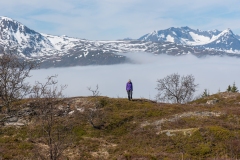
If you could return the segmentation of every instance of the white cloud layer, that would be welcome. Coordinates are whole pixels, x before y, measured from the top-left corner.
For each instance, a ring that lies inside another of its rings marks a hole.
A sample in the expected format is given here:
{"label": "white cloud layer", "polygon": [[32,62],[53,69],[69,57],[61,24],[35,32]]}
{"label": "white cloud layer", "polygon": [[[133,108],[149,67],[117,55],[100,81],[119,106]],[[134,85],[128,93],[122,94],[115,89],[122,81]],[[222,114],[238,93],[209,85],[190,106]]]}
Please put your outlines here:
{"label": "white cloud layer", "polygon": [[71,0],[40,0],[23,1],[10,0],[6,1],[1,1],[0,4],[1,15],[9,17],[21,22],[31,28],[39,32],[57,35],[65,35],[93,40],[114,40],[127,37],[138,38],[147,33],[157,30],[173,27],[189,26],[195,29],[208,30],[216,29],[223,30],[230,27],[235,33],[240,34],[240,19],[239,21],[240,12],[239,8],[240,4],[240,0],[228,0],[230,1],[218,0],[205,1],[199,0],[183,0],[179,1],[171,0],[119,0],[83,0],[79,1]]}
{"label": "white cloud layer", "polygon": [[228,85],[232,85],[235,81],[237,88],[240,83],[239,73],[240,63],[238,58],[224,57],[208,57],[200,59],[190,55],[178,57],[163,55],[155,56],[148,53],[128,53],[125,55],[134,60],[136,64],[125,64],[101,66],[89,66],[81,67],[61,68],[57,68],[36,70],[32,72],[32,77],[30,81],[32,83],[39,81],[43,82],[47,76],[58,74],[58,80],[59,84],[67,84],[68,86],[64,93],[65,95],[70,97],[75,96],[90,96],[91,92],[86,88],[91,86],[94,90],[97,84],[99,86],[99,90],[102,96],[115,97],[127,97],[125,86],[128,80],[131,79],[134,86],[133,98],[141,98],[154,99],[157,93],[155,88],[157,84],[157,80],[173,73],[178,73],[181,75],[185,75],[192,74],[195,78],[197,84],[199,84],[198,90],[196,96],[203,93],[204,89],[208,89],[212,95],[220,90],[221,92],[226,91]]}

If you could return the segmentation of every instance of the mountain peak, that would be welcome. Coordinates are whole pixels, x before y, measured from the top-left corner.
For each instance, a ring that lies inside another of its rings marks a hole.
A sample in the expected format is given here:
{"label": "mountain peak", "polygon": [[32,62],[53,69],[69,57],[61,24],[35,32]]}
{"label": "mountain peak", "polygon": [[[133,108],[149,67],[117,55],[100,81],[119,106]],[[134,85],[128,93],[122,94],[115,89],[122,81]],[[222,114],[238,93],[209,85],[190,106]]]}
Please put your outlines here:
{"label": "mountain peak", "polygon": [[32,30],[27,27],[19,22],[16,21],[10,18],[3,16],[1,16],[0,19],[0,43],[3,44],[7,44],[11,46],[16,46],[18,47],[18,51],[23,53],[26,55],[31,54],[35,52],[41,52],[41,47],[45,46],[51,48],[52,45],[51,44],[48,39],[44,37],[39,33]]}
{"label": "mountain peak", "polygon": [[229,28],[226,29],[222,32],[226,32],[232,34],[233,34],[232,30]]}
{"label": "mountain peak", "polygon": [[192,29],[187,26],[184,27],[181,27],[181,29],[187,30]]}
{"label": "mountain peak", "polygon": [[233,36],[234,34],[230,28],[228,28],[224,30],[218,35],[221,36]]}
{"label": "mountain peak", "polygon": [[21,28],[21,30],[25,30],[23,29],[28,27],[26,27],[22,24],[21,23],[14,20],[10,18],[4,16],[0,16],[0,25],[1,31],[3,31],[2,29],[8,30],[11,31],[16,32],[17,29]]}
{"label": "mountain peak", "polygon": [[156,35],[158,32],[159,31],[155,30],[150,34],[152,34]]}
{"label": "mountain peak", "polygon": [[8,17],[2,16],[0,16],[0,22],[3,23],[17,24],[23,26],[25,26],[19,22],[12,19]]}
{"label": "mountain peak", "polygon": [[14,20],[8,17],[2,16],[0,16],[0,20],[3,20],[14,21]]}

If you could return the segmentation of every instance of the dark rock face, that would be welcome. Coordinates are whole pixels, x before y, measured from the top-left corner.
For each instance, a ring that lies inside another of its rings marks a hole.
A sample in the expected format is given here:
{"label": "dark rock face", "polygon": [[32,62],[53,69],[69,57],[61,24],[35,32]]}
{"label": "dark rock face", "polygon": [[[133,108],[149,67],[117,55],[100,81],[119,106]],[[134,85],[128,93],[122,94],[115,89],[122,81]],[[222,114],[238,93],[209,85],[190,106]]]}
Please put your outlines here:
{"label": "dark rock face", "polygon": [[93,51],[88,53],[88,55],[84,55],[81,51],[77,52],[71,52],[71,54],[62,56],[60,57],[56,57],[49,59],[47,59],[40,63],[41,67],[41,68],[58,67],[66,67],[77,66],[96,65],[110,65],[114,64],[125,63],[126,61],[126,57],[124,56],[118,55],[111,53],[102,53],[104,52],[100,50],[98,51]]}

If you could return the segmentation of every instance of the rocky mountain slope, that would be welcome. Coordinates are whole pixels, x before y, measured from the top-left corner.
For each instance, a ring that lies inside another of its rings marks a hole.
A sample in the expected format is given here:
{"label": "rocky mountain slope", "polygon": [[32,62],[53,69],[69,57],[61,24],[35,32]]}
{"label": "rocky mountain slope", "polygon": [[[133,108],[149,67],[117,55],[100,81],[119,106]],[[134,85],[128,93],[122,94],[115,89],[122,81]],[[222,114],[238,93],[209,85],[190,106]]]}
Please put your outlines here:
{"label": "rocky mountain slope", "polygon": [[84,39],[74,38],[66,36],[57,36],[39,33],[8,17],[0,17],[0,48],[15,48],[20,56],[26,59],[35,60],[41,62],[42,67],[48,68],[49,67],[60,67],[84,65],[95,65],[125,63],[131,61],[123,54],[134,52],[146,52],[154,54],[165,54],[177,56],[188,54],[192,54],[200,57],[208,55],[217,55],[239,56],[240,46],[239,36],[234,34],[230,29],[221,32],[217,30],[211,31],[205,31],[195,30],[188,27],[174,28],[174,27],[164,30],[155,31],[151,33],[147,34],[136,40],[130,39],[111,41],[93,41]]}

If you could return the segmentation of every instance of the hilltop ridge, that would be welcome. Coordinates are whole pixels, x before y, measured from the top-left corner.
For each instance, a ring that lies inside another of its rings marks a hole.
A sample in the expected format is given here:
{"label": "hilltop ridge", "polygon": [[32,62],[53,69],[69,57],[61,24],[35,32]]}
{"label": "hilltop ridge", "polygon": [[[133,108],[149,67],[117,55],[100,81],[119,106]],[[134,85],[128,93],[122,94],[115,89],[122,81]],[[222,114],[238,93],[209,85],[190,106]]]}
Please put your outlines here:
{"label": "hilltop ridge", "polygon": [[[136,99],[129,101],[126,99],[102,97],[70,97],[66,99],[54,109],[56,122],[54,122],[56,126],[68,127],[61,134],[66,141],[60,141],[67,144],[61,156],[62,158],[75,159],[117,159],[121,160],[134,159],[143,159],[145,160],[156,159],[233,159],[239,156],[239,117],[240,97],[240,93],[231,93],[224,92],[198,99],[187,104],[178,104],[158,103],[144,99]],[[0,144],[1,158],[6,159],[15,159],[20,157],[24,159],[34,159],[38,154],[47,155],[48,148],[45,134],[41,134],[41,119],[37,119],[36,111],[37,114],[37,108],[32,108],[30,99],[18,103],[22,116],[18,122],[25,122],[27,125],[15,127],[11,127],[10,123],[0,128]],[[23,112],[26,107],[31,108],[33,112]],[[98,106],[97,112],[90,112],[96,105]],[[211,104],[207,104],[208,100],[219,100]],[[92,119],[93,125],[89,122],[89,115],[93,115]],[[26,113],[33,113],[27,115]],[[73,129],[68,130],[69,127]]]}

